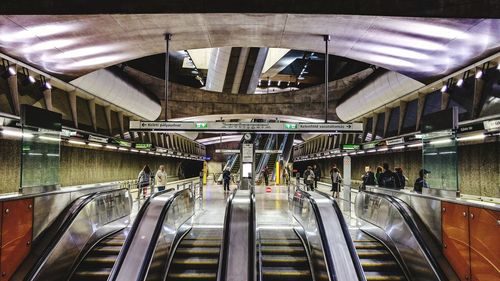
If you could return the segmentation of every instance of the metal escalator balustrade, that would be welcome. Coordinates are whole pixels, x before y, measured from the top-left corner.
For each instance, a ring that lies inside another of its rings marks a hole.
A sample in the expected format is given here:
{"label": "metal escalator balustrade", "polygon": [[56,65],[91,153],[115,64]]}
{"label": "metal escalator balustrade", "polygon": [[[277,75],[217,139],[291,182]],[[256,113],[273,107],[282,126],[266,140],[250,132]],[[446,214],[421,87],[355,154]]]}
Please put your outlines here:
{"label": "metal escalator balustrade", "polygon": [[288,229],[260,229],[258,235],[257,253],[259,257],[260,281],[276,281],[280,280],[301,281],[313,281],[307,252],[302,242],[292,228]]}
{"label": "metal escalator balustrade", "polygon": [[179,280],[200,280],[213,281],[217,280],[217,275],[222,235],[222,228],[220,229],[193,227],[185,237],[180,242],[173,256],[166,280],[176,281]]}
{"label": "metal escalator balustrade", "polygon": [[107,280],[115,263],[125,241],[127,232],[124,229],[108,236],[98,243],[86,256],[76,269],[72,276],[69,280],[71,281],[98,280]]}

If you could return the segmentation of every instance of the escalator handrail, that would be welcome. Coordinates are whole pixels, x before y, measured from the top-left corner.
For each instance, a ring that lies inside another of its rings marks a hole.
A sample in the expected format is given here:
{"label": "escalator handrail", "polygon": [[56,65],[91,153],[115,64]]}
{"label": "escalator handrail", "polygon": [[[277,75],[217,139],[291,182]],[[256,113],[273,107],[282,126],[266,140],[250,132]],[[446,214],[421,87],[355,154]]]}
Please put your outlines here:
{"label": "escalator handrail", "polygon": [[227,258],[229,247],[229,241],[231,222],[232,206],[233,200],[237,190],[234,190],[231,194],[228,200],[226,207],[224,219],[223,233],[223,237],[221,242],[219,258],[219,262],[217,276],[217,281],[223,281],[222,276],[226,274],[227,269],[226,266],[227,262]]}
{"label": "escalator handrail", "polygon": [[[97,192],[85,195],[75,200],[70,206],[66,208],[66,212],[72,210],[70,214],[64,214],[61,216],[65,216],[60,226],[58,226],[55,234],[42,252],[40,256],[31,268],[27,274],[24,278],[24,280],[33,280],[38,272],[41,266],[43,265],[53,249],[62,238],[62,237],[66,232],[75,220],[79,214],[82,210],[86,206],[95,199],[103,194],[115,192],[122,190],[128,191],[128,188],[121,188],[110,190]],[[75,209],[71,210],[74,206],[78,204]]]}
{"label": "escalator handrail", "polygon": [[359,280],[366,281],[366,277],[357,253],[349,231],[348,226],[344,218],[336,200],[328,194],[318,190],[315,191],[331,200],[333,208],[334,208],[336,216],[340,223],[341,228],[347,244],[357,275]]}
{"label": "escalator handrail", "polygon": [[[437,260],[425,241],[421,232],[415,221],[407,212],[403,205],[408,205],[398,198],[385,194],[376,193],[371,191],[361,191],[374,196],[379,196],[385,199],[391,203],[400,214],[407,225],[410,229],[418,243],[424,254],[438,276],[440,280],[447,280],[448,278],[442,269]],[[408,210],[413,210],[408,206],[407,206]]]}
{"label": "escalator handrail", "polygon": [[303,197],[307,198],[311,205],[317,224],[319,235],[323,249],[324,255],[325,257],[330,279],[332,281],[337,281],[336,272],[334,265],[332,255],[333,257],[333,253],[331,253],[327,243],[325,227],[322,221],[321,215],[320,215],[318,206],[314,198],[312,198],[310,194],[306,191],[297,186],[295,191],[299,191]]}
{"label": "escalator handrail", "polygon": [[123,264],[126,255],[130,247],[134,237],[139,227],[141,221],[144,216],[147,209],[151,202],[151,200],[158,196],[159,196],[174,190],[174,188],[170,188],[162,191],[157,192],[152,195],[145,201],[137,214],[133,224],[132,225],[118,256],[110,274],[108,280],[115,280],[116,276],[120,269]]}

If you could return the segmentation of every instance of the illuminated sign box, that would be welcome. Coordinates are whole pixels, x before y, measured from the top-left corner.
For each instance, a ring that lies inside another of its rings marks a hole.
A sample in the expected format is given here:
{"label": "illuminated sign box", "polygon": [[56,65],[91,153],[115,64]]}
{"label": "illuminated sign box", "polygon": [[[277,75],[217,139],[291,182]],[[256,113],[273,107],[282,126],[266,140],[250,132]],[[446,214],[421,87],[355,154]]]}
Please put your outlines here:
{"label": "illuminated sign box", "polygon": [[343,144],[342,146],[342,150],[358,150],[360,149],[360,145],[352,144]]}
{"label": "illuminated sign box", "polygon": [[150,149],[152,148],[152,144],[150,143],[136,143],[135,146],[135,148],[140,149]]}

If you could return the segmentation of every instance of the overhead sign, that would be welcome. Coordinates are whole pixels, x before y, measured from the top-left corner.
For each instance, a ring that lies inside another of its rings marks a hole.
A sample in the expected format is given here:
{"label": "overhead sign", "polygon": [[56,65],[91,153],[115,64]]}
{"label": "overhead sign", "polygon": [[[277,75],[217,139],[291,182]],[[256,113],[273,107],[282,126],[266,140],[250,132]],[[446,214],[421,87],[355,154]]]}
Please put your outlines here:
{"label": "overhead sign", "polygon": [[400,137],[402,138],[390,139],[392,140],[386,140],[386,145],[392,145],[403,144],[405,142],[404,137]]}
{"label": "overhead sign", "polygon": [[175,122],[141,121],[130,121],[130,130],[135,131],[201,131],[224,132],[269,132],[280,133],[293,132],[297,133],[302,132],[323,132],[327,133],[334,132],[362,132],[363,128],[362,123],[267,123],[245,122]]}
{"label": "overhead sign", "polygon": [[148,149],[152,148],[152,144],[150,143],[136,143],[135,146],[135,148],[140,149]]}
{"label": "overhead sign", "polygon": [[354,144],[343,144],[342,146],[342,150],[358,150],[362,147],[360,145]]}
{"label": "overhead sign", "polygon": [[88,136],[88,141],[103,143],[108,143],[108,138],[95,136],[91,135]]}
{"label": "overhead sign", "polygon": [[376,147],[378,143],[379,142],[369,142],[371,143],[363,144],[362,147],[364,149],[371,149]]}
{"label": "overhead sign", "polygon": [[254,144],[252,143],[243,143],[242,146],[242,154],[241,161],[244,163],[249,163],[253,162],[253,154],[254,156],[253,150]]}
{"label": "overhead sign", "polygon": [[232,154],[237,153],[239,154],[240,152],[240,150],[226,149],[216,149],[215,152],[218,153]]}
{"label": "overhead sign", "polygon": [[121,146],[126,147],[130,147],[128,148],[132,147],[132,144],[129,142],[121,140],[116,140],[117,143]]}
{"label": "overhead sign", "polygon": [[484,121],[484,128],[488,131],[496,131],[500,130],[500,119],[498,120],[494,120]]}

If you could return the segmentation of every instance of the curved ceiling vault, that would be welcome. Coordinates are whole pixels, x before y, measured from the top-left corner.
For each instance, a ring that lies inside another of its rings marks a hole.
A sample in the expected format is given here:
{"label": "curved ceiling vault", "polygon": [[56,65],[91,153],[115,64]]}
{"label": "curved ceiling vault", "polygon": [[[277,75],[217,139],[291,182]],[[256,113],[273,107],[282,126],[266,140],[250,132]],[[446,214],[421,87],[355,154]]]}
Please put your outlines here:
{"label": "curved ceiling vault", "polygon": [[253,47],[273,47],[324,52],[324,43],[321,34],[331,34],[330,50],[332,54],[368,63],[398,72],[423,82],[449,73],[499,50],[500,46],[500,19],[445,19],[342,15],[260,14],[131,14],[127,15],[90,15],[0,16],[0,50],[19,59],[49,72],[71,80],[87,73],[133,59],[164,52],[165,48],[164,33],[169,32],[173,34],[171,45],[172,51],[177,50],[230,46]]}

